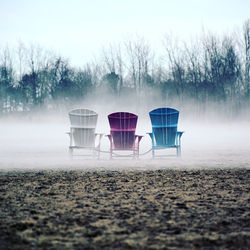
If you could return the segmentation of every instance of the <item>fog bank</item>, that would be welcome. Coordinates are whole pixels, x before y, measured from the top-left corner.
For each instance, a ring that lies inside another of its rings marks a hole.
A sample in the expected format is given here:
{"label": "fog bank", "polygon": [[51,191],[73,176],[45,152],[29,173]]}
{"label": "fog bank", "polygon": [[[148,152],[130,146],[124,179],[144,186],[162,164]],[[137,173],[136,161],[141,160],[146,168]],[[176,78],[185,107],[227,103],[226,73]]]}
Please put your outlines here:
{"label": "fog bank", "polygon": [[[250,135],[249,122],[210,121],[192,120],[184,119],[182,113],[180,113],[179,124],[178,130],[185,131],[182,138],[182,157],[178,158],[174,157],[175,149],[169,149],[157,151],[158,159],[152,160],[151,150],[151,142],[149,137],[145,132],[151,132],[151,126],[147,111],[143,114],[139,114],[137,133],[144,136],[140,145],[140,156],[139,160],[135,160],[128,158],[119,158],[109,161],[109,142],[107,137],[104,137],[101,144],[101,155],[100,160],[95,160],[90,156],[82,156],[87,152],[82,150],[75,151],[77,155],[71,160],[68,154],[69,136],[65,133],[69,131],[70,124],[67,112],[57,115],[41,115],[26,119],[1,119],[0,126],[0,136],[1,140],[0,149],[0,170],[17,170],[64,169],[81,169],[104,170],[137,169],[141,170],[167,168],[186,169],[195,168],[250,168]],[[97,125],[97,132],[109,134],[109,127],[107,117],[108,113],[118,111],[115,109],[107,108],[106,112],[95,106],[95,109],[99,115]],[[160,157],[165,154],[169,155],[169,157]],[[136,110],[125,110],[132,112],[136,112]]]}

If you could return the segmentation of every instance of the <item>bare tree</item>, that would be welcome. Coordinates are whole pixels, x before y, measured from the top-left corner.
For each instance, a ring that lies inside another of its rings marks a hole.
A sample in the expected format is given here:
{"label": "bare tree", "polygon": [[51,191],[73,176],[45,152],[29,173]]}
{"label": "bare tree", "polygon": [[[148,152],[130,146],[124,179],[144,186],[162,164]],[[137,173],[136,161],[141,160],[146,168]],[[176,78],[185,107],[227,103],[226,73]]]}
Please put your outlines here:
{"label": "bare tree", "polygon": [[18,43],[16,52],[17,58],[17,63],[18,67],[17,65],[18,71],[18,81],[20,81],[25,70],[25,65],[24,67],[25,59],[26,49],[24,43],[23,44],[20,40],[19,43]]}
{"label": "bare tree", "polygon": [[43,104],[44,100],[49,92],[50,84],[48,80],[49,80],[47,76],[51,62],[51,57],[52,57],[51,53],[37,45],[31,44],[30,47],[25,49],[26,57],[27,72],[24,76],[26,77],[21,80],[23,80],[23,84],[28,84],[29,86],[30,97],[33,105],[36,106],[40,106]]}
{"label": "bare tree", "polygon": [[195,44],[191,44],[189,48],[186,44],[185,47],[185,51],[187,58],[188,63],[187,64],[186,81],[187,85],[186,86],[186,90],[190,95],[191,98],[195,101],[194,106],[196,114],[199,114],[204,111],[204,108],[206,104],[206,98],[203,83],[202,85],[203,79],[202,58],[201,52],[201,48],[197,42]]}
{"label": "bare tree", "polygon": [[110,45],[108,49],[108,50],[103,49],[103,53],[104,63],[106,65],[107,69],[107,74],[114,73],[118,73],[119,77],[119,80],[117,88],[118,93],[119,93],[123,86],[123,82],[125,70],[125,63],[123,59],[122,51],[121,46],[120,44],[116,45]]}
{"label": "bare tree", "polygon": [[125,42],[125,46],[129,63],[127,68],[132,79],[134,88],[140,93],[142,89],[143,89],[145,85],[145,81],[147,78],[149,72],[150,64],[153,60],[153,56],[149,44],[142,38],[138,38],[137,36],[137,39],[133,41],[129,40]]}
{"label": "bare tree", "polygon": [[169,34],[165,34],[163,43],[166,51],[167,57],[166,61],[167,67],[167,71],[168,69],[170,79],[168,80],[172,80],[176,91],[176,94],[180,101],[183,102],[185,85],[186,85],[186,81],[185,77],[186,71],[186,56],[182,49],[178,44],[177,40],[174,41],[174,38]]}
{"label": "bare tree", "polygon": [[245,80],[246,92],[246,96],[249,104],[250,100],[250,19],[247,19],[243,26],[244,41],[245,53],[245,75],[244,73]]}
{"label": "bare tree", "polygon": [[137,79],[136,62],[136,56],[134,52],[134,45],[132,41],[130,40],[125,43],[126,50],[129,62],[129,66],[127,67],[132,80],[134,89],[136,90],[137,88]]}
{"label": "bare tree", "polygon": [[1,113],[5,113],[11,111],[12,111],[16,108],[15,97],[15,90],[14,86],[15,82],[15,72],[13,66],[13,59],[12,54],[9,48],[5,47],[2,51],[1,55],[0,56],[0,111]]}

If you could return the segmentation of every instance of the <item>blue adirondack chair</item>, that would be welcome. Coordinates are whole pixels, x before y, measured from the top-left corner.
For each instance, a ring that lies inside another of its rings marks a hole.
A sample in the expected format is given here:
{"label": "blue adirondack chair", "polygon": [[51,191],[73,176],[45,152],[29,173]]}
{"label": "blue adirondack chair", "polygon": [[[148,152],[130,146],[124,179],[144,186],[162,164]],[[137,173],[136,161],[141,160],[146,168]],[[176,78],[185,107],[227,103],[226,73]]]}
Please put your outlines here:
{"label": "blue adirondack chair", "polygon": [[148,133],[152,141],[152,156],[154,159],[155,155],[155,150],[161,149],[172,148],[176,148],[176,154],[178,157],[181,156],[181,137],[183,133],[184,132],[177,131],[178,120],[179,116],[179,111],[175,109],[169,108],[157,108],[159,109],[152,110],[149,114],[151,120],[152,128],[152,133]]}

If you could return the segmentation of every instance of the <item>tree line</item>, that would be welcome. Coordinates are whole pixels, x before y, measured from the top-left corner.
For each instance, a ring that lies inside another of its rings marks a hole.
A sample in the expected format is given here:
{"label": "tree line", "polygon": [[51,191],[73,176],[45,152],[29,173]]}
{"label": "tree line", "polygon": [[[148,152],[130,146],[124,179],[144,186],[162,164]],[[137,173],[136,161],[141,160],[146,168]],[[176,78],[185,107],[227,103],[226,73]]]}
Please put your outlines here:
{"label": "tree line", "polygon": [[211,33],[205,33],[199,38],[192,42],[179,41],[170,34],[164,36],[162,54],[158,55],[153,51],[149,43],[142,38],[131,39],[103,49],[98,60],[87,64],[81,68],[72,67],[67,59],[57,55],[52,51],[48,51],[36,45],[26,46],[20,42],[14,51],[6,47],[0,49],[0,115],[15,112],[31,111],[38,108],[49,109],[56,109],[62,105],[71,105],[99,92],[103,93],[104,90],[115,98],[125,97],[131,95],[137,98],[154,98],[163,102],[184,104],[188,102],[193,104],[195,112],[202,113],[209,105],[214,104],[221,106],[225,112],[235,115],[250,104],[250,18],[244,24],[240,32],[228,35],[219,36]]}

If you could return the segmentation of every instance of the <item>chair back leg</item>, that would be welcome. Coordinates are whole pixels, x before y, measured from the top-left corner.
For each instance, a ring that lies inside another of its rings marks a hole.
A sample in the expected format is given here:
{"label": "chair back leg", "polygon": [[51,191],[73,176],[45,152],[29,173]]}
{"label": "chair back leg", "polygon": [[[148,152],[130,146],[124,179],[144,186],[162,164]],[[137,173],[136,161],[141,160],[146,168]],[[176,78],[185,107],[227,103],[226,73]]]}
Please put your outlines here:
{"label": "chair back leg", "polygon": [[96,157],[96,150],[94,148],[92,151],[92,156],[94,160]]}
{"label": "chair back leg", "polygon": [[98,161],[100,158],[100,146],[98,149],[97,155]]}
{"label": "chair back leg", "polygon": [[181,157],[181,147],[179,145],[176,149],[177,153],[177,157]]}
{"label": "chair back leg", "polygon": [[139,157],[139,153],[138,149],[134,149],[133,152],[133,159],[138,159]]}
{"label": "chair back leg", "polygon": [[69,150],[69,156],[72,160],[73,156],[73,148],[70,147]]}
{"label": "chair back leg", "polygon": [[152,157],[154,160],[155,156],[155,151],[153,147],[152,149]]}

